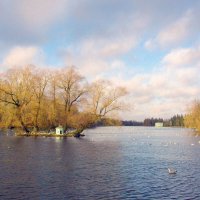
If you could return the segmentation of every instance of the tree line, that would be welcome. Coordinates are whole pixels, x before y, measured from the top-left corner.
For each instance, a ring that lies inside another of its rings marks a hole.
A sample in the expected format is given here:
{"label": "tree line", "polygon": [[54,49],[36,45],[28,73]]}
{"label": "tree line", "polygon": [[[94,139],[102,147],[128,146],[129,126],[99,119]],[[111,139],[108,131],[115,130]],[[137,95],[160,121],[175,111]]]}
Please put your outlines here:
{"label": "tree line", "polygon": [[168,119],[158,118],[148,118],[144,119],[144,121],[142,122],[131,120],[122,121],[122,125],[127,126],[155,126],[155,123],[158,122],[163,122],[163,126],[168,127],[184,127],[184,116],[182,115],[178,115],[178,114]]}
{"label": "tree line", "polygon": [[145,119],[143,125],[146,126],[155,126],[155,123],[158,122],[163,122],[163,126],[168,127],[184,127],[184,116],[182,115],[177,115],[179,114],[175,115],[169,119],[165,119],[165,120],[162,118],[149,118]]}
{"label": "tree line", "polygon": [[200,130],[200,101],[198,100],[194,102],[185,116],[181,115],[175,115],[169,119],[165,120],[161,118],[146,118],[143,122],[114,120],[116,113],[126,107],[123,98],[127,93],[126,89],[122,87],[116,87],[106,80],[100,80],[89,83],[74,67],[67,67],[60,69],[51,70],[43,69],[30,65],[28,66],[11,68],[1,74],[0,79],[0,128],[19,128],[28,133],[35,131],[36,132],[42,130],[49,131],[59,125],[63,126],[65,130],[72,128],[77,130],[77,134],[81,133],[85,128],[107,124],[108,125],[135,125],[154,126],[156,122],[163,122],[165,126],[174,126],[194,128]]}
{"label": "tree line", "polygon": [[66,130],[69,128],[73,128],[77,130],[76,134],[80,134],[84,129],[89,127],[96,123],[103,118],[108,118],[115,115],[117,111],[124,109],[123,97],[128,93],[123,87],[115,87],[109,82],[104,80],[100,80],[89,83],[87,81],[74,67],[68,67],[56,70],[50,70],[38,68],[30,65],[23,67],[17,67],[9,69],[1,74],[0,81],[0,128],[19,128],[28,133],[35,131],[46,130],[52,129],[61,124]]}

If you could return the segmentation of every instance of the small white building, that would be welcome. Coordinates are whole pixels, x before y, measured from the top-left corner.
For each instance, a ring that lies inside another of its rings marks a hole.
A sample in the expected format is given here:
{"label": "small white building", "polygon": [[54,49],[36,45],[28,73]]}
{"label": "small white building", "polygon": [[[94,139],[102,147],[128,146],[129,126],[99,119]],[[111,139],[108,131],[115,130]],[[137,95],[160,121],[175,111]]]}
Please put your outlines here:
{"label": "small white building", "polygon": [[156,122],[155,125],[155,127],[163,127],[163,122]]}
{"label": "small white building", "polygon": [[62,126],[58,126],[57,128],[56,126],[56,134],[59,135],[63,135],[64,133],[64,128]]}

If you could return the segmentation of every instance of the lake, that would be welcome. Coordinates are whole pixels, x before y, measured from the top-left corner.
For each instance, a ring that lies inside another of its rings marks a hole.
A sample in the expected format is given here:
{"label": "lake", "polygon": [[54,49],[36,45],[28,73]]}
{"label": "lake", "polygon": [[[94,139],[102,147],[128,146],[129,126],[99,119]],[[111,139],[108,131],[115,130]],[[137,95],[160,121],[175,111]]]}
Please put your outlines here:
{"label": "lake", "polygon": [[[86,136],[79,139],[71,138],[18,137],[10,135],[0,134],[0,199],[24,199],[43,200],[48,199],[53,200],[57,199],[60,200],[64,199],[81,200],[112,199],[116,200],[131,199],[200,199],[200,136],[195,136],[191,129],[175,128],[133,127],[99,127],[101,128],[91,129],[84,132]],[[177,174],[169,174],[167,170],[168,166],[177,169]]]}

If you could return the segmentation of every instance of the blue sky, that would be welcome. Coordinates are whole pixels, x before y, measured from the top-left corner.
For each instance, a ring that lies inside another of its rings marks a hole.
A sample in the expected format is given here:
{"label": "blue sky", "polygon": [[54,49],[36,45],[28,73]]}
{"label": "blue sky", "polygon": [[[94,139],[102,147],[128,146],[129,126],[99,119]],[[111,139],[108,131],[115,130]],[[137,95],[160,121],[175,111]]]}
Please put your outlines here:
{"label": "blue sky", "polygon": [[130,106],[130,111],[121,113],[122,119],[141,120],[147,117],[161,117],[166,118],[170,117],[174,114],[187,112],[188,107],[193,100],[199,98],[200,80],[199,70],[200,68],[200,39],[199,35],[200,27],[199,17],[200,1],[196,0],[153,0],[149,1],[143,0],[72,0],[28,0],[0,0],[0,66],[2,70],[15,66],[21,66],[29,64],[47,68],[59,68],[65,66],[75,65],[80,72],[89,80],[103,79],[104,78],[109,79],[113,84],[125,86],[128,90],[130,95],[126,99]]}

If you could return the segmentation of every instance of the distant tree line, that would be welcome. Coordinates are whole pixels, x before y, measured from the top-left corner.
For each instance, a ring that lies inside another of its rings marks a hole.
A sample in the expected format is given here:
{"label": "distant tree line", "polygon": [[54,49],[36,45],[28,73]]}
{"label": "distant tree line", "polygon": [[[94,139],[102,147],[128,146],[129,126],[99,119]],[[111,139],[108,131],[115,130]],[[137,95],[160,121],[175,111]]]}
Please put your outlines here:
{"label": "distant tree line", "polygon": [[144,120],[143,125],[146,126],[155,126],[155,123],[158,122],[163,122],[163,119],[161,118],[148,118]]}
{"label": "distant tree line", "polygon": [[182,115],[175,115],[169,119],[165,119],[165,120],[162,118],[147,118],[143,120],[145,121],[141,122],[132,120],[127,120],[121,121],[121,125],[124,126],[155,126],[155,123],[158,122],[163,122],[163,125],[166,127],[184,127],[184,116]]}
{"label": "distant tree line", "polygon": [[121,122],[123,126],[143,126],[143,122],[141,122],[130,120],[131,121],[126,120]]}
{"label": "distant tree line", "polygon": [[173,117],[168,120],[165,120],[164,122],[164,126],[168,126],[179,127],[184,127],[185,126],[184,121],[184,116],[182,115],[174,115]]}
{"label": "distant tree line", "polygon": [[103,118],[99,120],[92,125],[91,128],[103,126],[122,126],[123,125],[121,120],[117,119],[109,118]]}
{"label": "distant tree line", "polygon": [[179,114],[175,115],[169,119],[163,120],[165,119],[159,118],[148,118],[144,120],[144,126],[155,126],[155,123],[158,122],[163,122],[163,126],[168,127],[184,127],[184,116],[182,115],[177,115]]}

